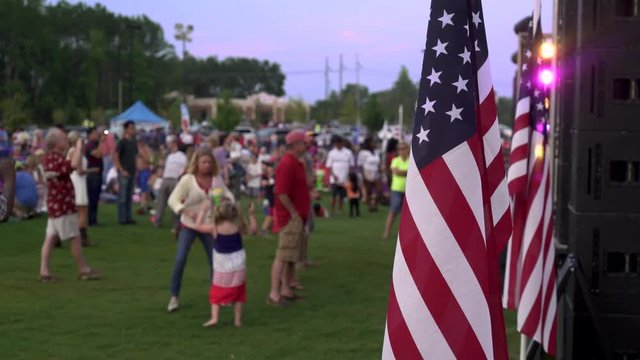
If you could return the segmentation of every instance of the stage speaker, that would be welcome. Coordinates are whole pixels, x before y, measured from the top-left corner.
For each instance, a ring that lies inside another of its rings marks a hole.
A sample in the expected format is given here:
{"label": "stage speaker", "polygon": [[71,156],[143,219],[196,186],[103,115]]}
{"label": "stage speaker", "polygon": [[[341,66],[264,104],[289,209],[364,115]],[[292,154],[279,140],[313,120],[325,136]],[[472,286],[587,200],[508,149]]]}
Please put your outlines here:
{"label": "stage speaker", "polygon": [[[570,276],[564,292],[559,298],[558,355],[560,359],[593,359],[640,360],[640,252],[640,129],[640,67],[637,63],[640,55],[640,0],[559,0],[557,24],[558,70],[559,78],[555,101],[556,197],[556,235],[559,242],[567,246],[567,251],[576,256],[585,279],[586,289],[580,288],[575,274]],[[587,302],[594,304],[595,315],[588,311]],[[595,329],[596,323],[601,323],[600,337]],[[607,355],[599,344],[605,342]]]}

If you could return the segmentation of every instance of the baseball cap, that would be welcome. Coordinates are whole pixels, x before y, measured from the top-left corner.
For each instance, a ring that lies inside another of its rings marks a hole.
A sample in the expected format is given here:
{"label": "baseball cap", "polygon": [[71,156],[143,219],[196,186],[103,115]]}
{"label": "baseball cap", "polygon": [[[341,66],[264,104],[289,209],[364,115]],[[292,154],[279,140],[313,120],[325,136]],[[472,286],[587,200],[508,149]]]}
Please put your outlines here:
{"label": "baseball cap", "polygon": [[299,130],[293,130],[286,135],[285,141],[287,145],[290,145],[296,142],[303,142],[308,143],[309,139],[303,131]]}

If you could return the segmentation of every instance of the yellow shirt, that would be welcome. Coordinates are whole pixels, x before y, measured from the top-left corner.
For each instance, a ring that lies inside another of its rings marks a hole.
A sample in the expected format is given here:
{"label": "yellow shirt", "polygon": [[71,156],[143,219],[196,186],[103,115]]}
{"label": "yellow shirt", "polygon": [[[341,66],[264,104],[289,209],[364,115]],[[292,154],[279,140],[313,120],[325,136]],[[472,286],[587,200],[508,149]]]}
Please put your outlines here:
{"label": "yellow shirt", "polygon": [[[392,179],[391,190],[398,192],[405,192],[406,184],[406,176],[400,176],[393,173]],[[408,171],[409,165],[409,158],[403,161],[402,157],[398,156],[392,160],[390,168],[395,169],[402,171]]]}

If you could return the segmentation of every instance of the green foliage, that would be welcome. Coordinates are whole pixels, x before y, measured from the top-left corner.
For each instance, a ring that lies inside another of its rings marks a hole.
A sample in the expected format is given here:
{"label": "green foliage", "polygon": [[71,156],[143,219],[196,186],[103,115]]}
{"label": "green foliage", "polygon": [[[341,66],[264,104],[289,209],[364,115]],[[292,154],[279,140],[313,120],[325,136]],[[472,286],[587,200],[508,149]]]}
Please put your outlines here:
{"label": "green foliage", "polygon": [[118,109],[119,83],[122,83],[122,98],[125,109],[140,98],[153,109],[160,110],[164,107],[163,95],[174,90],[186,91],[197,96],[216,96],[224,89],[229,89],[236,96],[246,96],[262,91],[278,95],[284,95],[284,76],[278,64],[254,59],[230,58],[221,61],[213,57],[202,59],[186,58],[184,62],[178,59],[174,47],[168,42],[160,25],[145,16],[128,17],[113,13],[100,4],[92,6],[83,3],[49,2],[42,0],[1,0],[0,5],[0,101],[3,105],[1,110],[11,118],[5,120],[18,126],[32,123],[49,124],[54,122],[53,109],[64,109],[67,121],[77,122],[92,115],[94,108]]}
{"label": "green foliage", "polygon": [[365,86],[353,84],[347,84],[341,93],[331,92],[328,99],[318,101],[312,108],[311,113],[311,117],[318,122],[323,123],[334,120],[338,120],[345,124],[356,124],[357,120],[357,98],[360,97],[360,107],[362,110],[362,106],[369,94],[369,89]]}
{"label": "green foliage", "polygon": [[232,97],[232,93],[229,91],[223,91],[221,94],[221,101],[217,105],[217,115],[214,121],[214,126],[218,129],[222,131],[230,131],[234,129],[240,122],[242,118],[242,113],[231,101]]}
{"label": "green foliage", "polygon": [[305,122],[308,120],[308,110],[305,101],[302,99],[290,99],[287,105],[285,113],[285,120],[288,122],[292,122],[296,121]]}
{"label": "green foliage", "polygon": [[381,99],[384,114],[387,119],[393,119],[394,121],[398,121],[398,110],[400,105],[403,105],[403,119],[405,126],[411,126],[414,116],[418,90],[416,86],[409,76],[408,69],[403,65],[397,79],[390,90],[387,91],[380,94],[380,101]]}
{"label": "green foliage", "polygon": [[502,97],[498,97],[497,104],[498,116],[500,124],[504,124],[512,128],[515,114],[513,104],[512,98]]}
{"label": "green foliage", "polygon": [[378,95],[374,94],[367,99],[365,105],[364,112],[364,116],[363,123],[367,126],[369,130],[373,131],[377,131],[381,130],[384,124],[384,114],[381,107],[378,99]]}

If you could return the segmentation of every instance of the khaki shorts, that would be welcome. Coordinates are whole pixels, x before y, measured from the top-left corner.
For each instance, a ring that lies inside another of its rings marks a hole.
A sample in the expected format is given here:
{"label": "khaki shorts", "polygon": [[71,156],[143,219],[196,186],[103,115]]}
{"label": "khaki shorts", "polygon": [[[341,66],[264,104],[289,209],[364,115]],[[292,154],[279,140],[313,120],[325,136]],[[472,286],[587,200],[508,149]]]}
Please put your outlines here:
{"label": "khaki shorts", "polygon": [[70,214],[55,218],[49,218],[47,224],[46,233],[47,237],[58,236],[62,241],[67,240],[74,238],[79,235],[79,227],[77,214]]}
{"label": "khaki shorts", "polygon": [[281,230],[279,234],[279,239],[278,248],[276,254],[276,258],[281,261],[288,262],[296,262],[300,261],[302,240],[304,235],[304,224],[301,218],[297,218],[294,220],[290,220],[288,224],[283,228]]}

